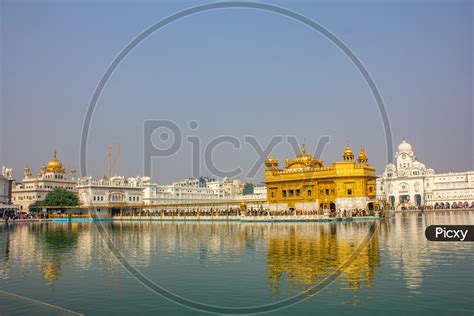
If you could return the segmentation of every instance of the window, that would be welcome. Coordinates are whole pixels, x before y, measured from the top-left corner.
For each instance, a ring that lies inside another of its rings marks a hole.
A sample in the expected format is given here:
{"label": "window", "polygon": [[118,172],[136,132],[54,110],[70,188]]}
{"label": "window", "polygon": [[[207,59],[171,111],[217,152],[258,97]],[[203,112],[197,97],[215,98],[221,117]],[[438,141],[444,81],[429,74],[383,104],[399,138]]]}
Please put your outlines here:
{"label": "window", "polygon": [[307,193],[308,196],[312,196],[312,191],[310,190],[308,190]]}
{"label": "window", "polygon": [[369,187],[369,192],[372,193],[373,192],[373,188],[371,187]]}
{"label": "window", "polygon": [[289,196],[293,196],[294,194],[294,190],[289,190]]}
{"label": "window", "polygon": [[274,198],[274,192],[271,192],[271,198]]}
{"label": "window", "polygon": [[329,195],[329,189],[326,189],[325,192],[326,195]]}
{"label": "window", "polygon": [[285,197],[287,196],[287,191],[285,190],[282,191],[282,196]]}
{"label": "window", "polygon": [[347,192],[348,195],[352,195],[352,189],[348,189]]}
{"label": "window", "polygon": [[296,191],[296,196],[300,196],[300,191],[298,188]]}

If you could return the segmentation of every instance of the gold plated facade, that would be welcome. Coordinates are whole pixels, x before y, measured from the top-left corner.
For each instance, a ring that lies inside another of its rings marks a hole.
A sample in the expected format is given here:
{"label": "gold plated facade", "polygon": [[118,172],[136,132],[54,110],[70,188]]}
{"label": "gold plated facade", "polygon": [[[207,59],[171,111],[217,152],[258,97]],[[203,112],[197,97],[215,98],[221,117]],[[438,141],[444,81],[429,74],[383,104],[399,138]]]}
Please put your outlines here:
{"label": "gold plated facade", "polygon": [[271,154],[265,162],[265,181],[267,188],[267,200],[271,209],[318,209],[330,209],[362,207],[369,207],[375,197],[375,186],[376,175],[375,168],[368,163],[366,151],[362,149],[356,160],[350,146],[346,147],[341,161],[333,162],[331,166],[324,166],[322,161],[307,153],[304,144],[300,153],[294,159],[286,160],[284,169],[279,169],[279,162]]}

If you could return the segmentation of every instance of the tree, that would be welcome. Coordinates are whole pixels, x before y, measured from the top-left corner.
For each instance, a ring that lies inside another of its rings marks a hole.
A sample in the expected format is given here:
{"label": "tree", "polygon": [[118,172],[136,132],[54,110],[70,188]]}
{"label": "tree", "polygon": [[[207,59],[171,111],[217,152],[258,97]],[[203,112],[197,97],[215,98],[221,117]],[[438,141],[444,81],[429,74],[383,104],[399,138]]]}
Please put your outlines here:
{"label": "tree", "polygon": [[32,203],[29,206],[29,210],[30,214],[32,212],[37,212],[41,209],[42,201],[36,201]]}
{"label": "tree", "polygon": [[55,188],[47,194],[44,200],[42,201],[40,205],[45,206],[77,206],[79,203],[78,197],[75,193],[70,191],[63,188]]}
{"label": "tree", "polygon": [[250,195],[254,193],[254,184],[250,183],[245,183],[244,185],[243,194],[246,195]]}

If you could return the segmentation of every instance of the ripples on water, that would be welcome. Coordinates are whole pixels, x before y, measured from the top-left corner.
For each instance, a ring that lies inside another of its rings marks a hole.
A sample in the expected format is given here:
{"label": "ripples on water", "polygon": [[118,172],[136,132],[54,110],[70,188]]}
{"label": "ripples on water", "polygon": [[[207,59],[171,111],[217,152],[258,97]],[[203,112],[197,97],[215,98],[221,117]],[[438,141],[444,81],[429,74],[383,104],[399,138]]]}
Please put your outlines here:
{"label": "ripples on water", "polygon": [[[110,222],[103,225],[116,246],[133,265],[158,284],[188,298],[211,304],[231,306],[247,306],[274,302],[302,292],[325,279],[347,260],[367,234],[371,222],[331,223],[208,223]],[[472,314],[473,308],[474,255],[472,243],[453,242],[443,243],[428,242],[424,235],[424,228],[432,224],[474,224],[474,212],[421,213],[397,214],[380,222],[374,236],[360,254],[332,285],[301,304],[278,313],[313,312],[317,311],[374,314],[384,311],[414,313],[427,312]],[[0,290],[15,293],[80,312],[101,313],[159,312],[180,314],[192,312],[172,304],[149,292],[121,268],[94,225],[89,223],[62,224],[58,223],[0,225]],[[48,308],[0,293],[0,313],[25,312],[49,313]]]}

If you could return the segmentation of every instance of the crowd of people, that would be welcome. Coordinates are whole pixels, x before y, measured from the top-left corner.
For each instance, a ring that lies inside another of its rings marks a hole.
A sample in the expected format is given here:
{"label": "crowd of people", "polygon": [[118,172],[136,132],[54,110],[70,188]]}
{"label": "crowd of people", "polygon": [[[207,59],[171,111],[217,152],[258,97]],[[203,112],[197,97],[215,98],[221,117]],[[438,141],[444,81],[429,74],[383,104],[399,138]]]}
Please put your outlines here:
{"label": "crowd of people", "polygon": [[469,206],[469,203],[467,202],[453,202],[451,203],[447,202],[445,203],[443,202],[439,203],[435,203],[432,207],[434,209],[474,209],[474,202],[472,202]]}
{"label": "crowd of people", "polygon": [[1,212],[0,214],[0,218],[7,222],[11,220],[29,220],[42,219],[46,218],[46,215],[42,214],[34,213],[30,213],[14,211],[10,211],[6,212]]}
{"label": "crowd of people", "polygon": [[[375,211],[361,208],[348,209],[337,209],[325,210],[321,209],[315,210],[275,210],[253,209],[241,210],[240,208],[214,209],[167,209],[143,210],[139,209],[131,210],[127,209],[120,213],[114,212],[113,216],[155,217],[225,217],[248,216],[304,216],[327,215],[333,218],[360,217],[375,215]],[[15,220],[36,220],[48,218],[51,214],[42,213],[30,213],[10,210],[0,212],[0,218],[6,221]],[[419,211],[441,209],[455,209],[459,210],[474,209],[474,202],[470,205],[467,203],[437,204],[430,206],[417,207],[413,206],[412,208],[402,210],[417,210]],[[54,217],[59,216],[60,211],[56,210]],[[63,216],[71,216],[71,214],[64,213]]]}
{"label": "crowd of people", "polygon": [[436,203],[433,205],[416,206],[412,205],[407,207],[401,207],[401,210],[404,211],[410,210],[413,211],[436,210],[454,209],[457,210],[465,210],[474,209],[474,203],[473,201],[470,205],[468,202],[463,203],[461,202],[458,203],[454,202],[451,203],[447,202],[446,203],[442,202],[440,203]]}
{"label": "crowd of people", "polygon": [[344,209],[325,211],[321,209],[317,210],[275,210],[273,211],[261,209],[248,209],[244,211],[238,208],[231,208],[227,209],[179,209],[165,210],[167,209],[159,210],[127,210],[120,214],[116,213],[113,215],[118,216],[153,217],[190,217],[205,216],[209,217],[216,216],[220,217],[235,216],[304,216],[323,215],[328,212],[330,217],[356,217],[374,215],[372,211],[360,208],[357,208],[348,210]]}

